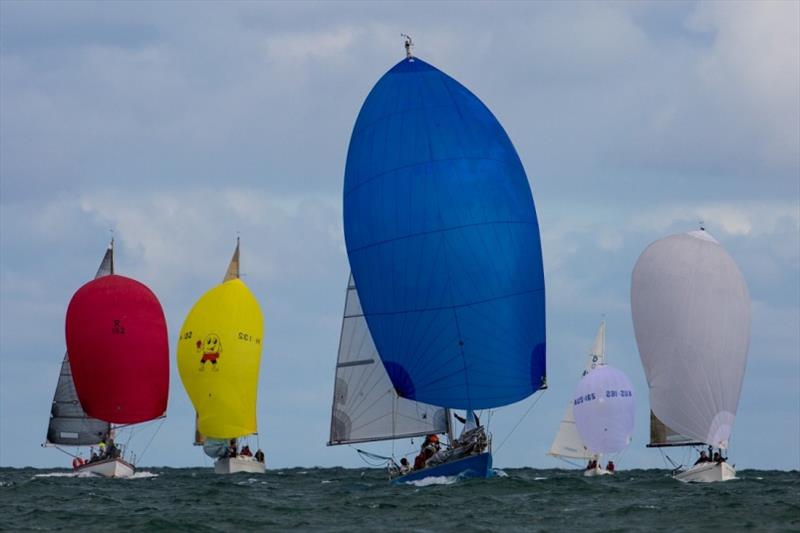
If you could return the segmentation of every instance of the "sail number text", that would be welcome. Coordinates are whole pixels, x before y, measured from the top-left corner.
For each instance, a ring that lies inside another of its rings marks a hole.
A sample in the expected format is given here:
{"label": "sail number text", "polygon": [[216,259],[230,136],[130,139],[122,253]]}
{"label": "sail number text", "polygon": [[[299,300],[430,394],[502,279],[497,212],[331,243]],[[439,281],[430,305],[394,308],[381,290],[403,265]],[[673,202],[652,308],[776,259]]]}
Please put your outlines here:
{"label": "sail number text", "polygon": [[256,344],[261,344],[261,339],[250,334],[242,332],[238,332],[238,339],[247,342],[253,342]]}
{"label": "sail number text", "polygon": [[[633,396],[632,390],[607,390],[604,397],[606,398],[629,397]],[[596,400],[598,395],[594,393],[589,393],[574,399],[573,405],[579,405],[585,402]]]}

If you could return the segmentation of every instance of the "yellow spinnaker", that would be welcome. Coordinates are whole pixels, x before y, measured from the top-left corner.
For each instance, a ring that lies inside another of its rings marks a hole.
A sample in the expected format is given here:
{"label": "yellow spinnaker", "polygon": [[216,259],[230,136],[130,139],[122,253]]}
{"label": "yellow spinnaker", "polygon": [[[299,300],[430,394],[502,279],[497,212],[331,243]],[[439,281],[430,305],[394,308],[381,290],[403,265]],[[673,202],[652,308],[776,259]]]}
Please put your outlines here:
{"label": "yellow spinnaker", "polygon": [[177,352],[178,369],[184,386],[198,414],[198,430],[210,438],[227,439],[251,434],[257,432],[256,413],[257,386],[263,334],[263,317],[256,298],[240,279],[231,279],[210,290],[200,298],[188,314],[180,333]]}

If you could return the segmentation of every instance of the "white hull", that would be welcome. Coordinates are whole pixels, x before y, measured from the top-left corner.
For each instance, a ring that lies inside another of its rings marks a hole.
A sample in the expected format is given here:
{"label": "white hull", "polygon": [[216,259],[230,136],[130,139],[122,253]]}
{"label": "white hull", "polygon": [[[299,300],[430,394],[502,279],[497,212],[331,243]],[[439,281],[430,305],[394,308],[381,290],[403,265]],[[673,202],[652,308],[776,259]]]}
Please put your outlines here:
{"label": "white hull", "polygon": [[709,482],[726,481],[735,478],[736,472],[734,468],[726,462],[717,463],[713,462],[707,462],[695,465],[688,469],[673,476],[676,479],[683,482]]}
{"label": "white hull", "polygon": [[232,457],[219,459],[215,462],[214,469],[215,473],[220,474],[233,474],[243,472],[261,474],[265,473],[265,464],[258,461],[251,457],[243,456]]}
{"label": "white hull", "polygon": [[585,478],[586,477],[593,477],[607,475],[611,475],[614,473],[598,466],[592,469],[584,470],[583,474]]}
{"label": "white hull", "polygon": [[135,467],[119,458],[113,459],[106,459],[84,464],[75,469],[75,473],[90,473],[110,478],[128,478],[133,476],[135,472]]}

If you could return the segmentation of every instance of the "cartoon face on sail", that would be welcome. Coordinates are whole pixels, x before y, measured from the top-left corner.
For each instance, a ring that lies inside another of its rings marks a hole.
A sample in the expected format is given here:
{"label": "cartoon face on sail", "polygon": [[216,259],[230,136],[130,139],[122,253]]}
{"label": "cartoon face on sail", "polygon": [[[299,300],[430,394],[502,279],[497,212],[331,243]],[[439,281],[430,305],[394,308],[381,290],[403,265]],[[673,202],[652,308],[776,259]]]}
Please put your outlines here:
{"label": "cartoon face on sail", "polygon": [[508,136],[490,110],[462,84],[419,58],[408,57],[393,67],[377,83],[365,101],[354,126],[347,156],[343,199],[344,229],[348,256],[369,330],[391,381],[401,397],[440,406],[469,409],[491,408],[519,401],[545,385],[545,322],[544,283],[538,223],[528,180],[520,160]]}
{"label": "cartoon face on sail", "polygon": [[201,365],[200,370],[203,371],[207,362],[211,364],[213,370],[217,370],[218,361],[222,352],[222,344],[218,335],[216,334],[213,333],[206,335],[203,341],[199,340],[196,342],[197,350],[203,356],[199,359]]}
{"label": "cartoon face on sail", "polygon": [[198,428],[201,433],[212,438],[227,439],[254,433],[257,429],[256,418],[257,387],[263,336],[263,317],[257,301],[241,279],[232,279],[215,287],[202,296],[188,314],[180,333],[177,352],[179,373],[185,388],[198,414]]}

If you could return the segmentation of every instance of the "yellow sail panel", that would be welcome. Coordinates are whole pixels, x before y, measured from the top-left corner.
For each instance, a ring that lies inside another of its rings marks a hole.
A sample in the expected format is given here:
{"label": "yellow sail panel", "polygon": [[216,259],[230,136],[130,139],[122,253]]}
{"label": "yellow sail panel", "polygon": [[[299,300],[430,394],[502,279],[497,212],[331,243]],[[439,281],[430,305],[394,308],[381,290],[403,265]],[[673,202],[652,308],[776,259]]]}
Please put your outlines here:
{"label": "yellow sail panel", "polygon": [[177,352],[178,368],[184,386],[198,414],[197,429],[209,438],[226,439],[255,433],[257,429],[256,418],[257,386],[263,334],[263,317],[256,299],[240,279],[232,279],[210,290],[199,299],[187,316],[180,333]]}

